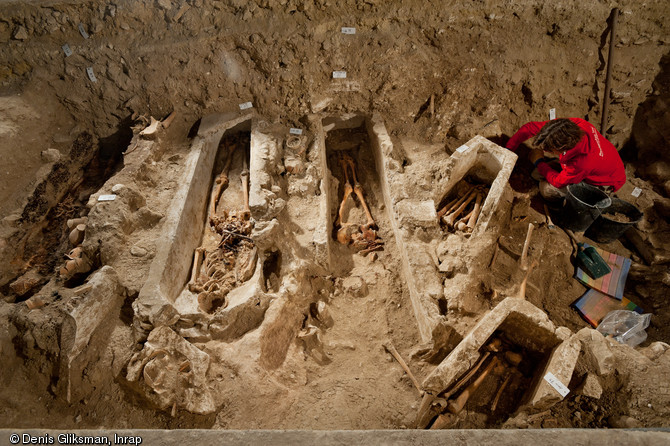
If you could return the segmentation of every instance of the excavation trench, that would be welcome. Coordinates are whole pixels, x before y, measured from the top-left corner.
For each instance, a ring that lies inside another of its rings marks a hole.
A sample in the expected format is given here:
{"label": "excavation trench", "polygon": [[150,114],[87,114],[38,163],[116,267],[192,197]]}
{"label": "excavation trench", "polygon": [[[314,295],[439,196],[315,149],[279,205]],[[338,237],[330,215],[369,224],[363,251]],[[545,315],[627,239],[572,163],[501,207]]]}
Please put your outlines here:
{"label": "excavation trench", "polygon": [[[228,367],[244,371],[241,386],[256,386],[267,372],[278,381],[265,390],[269,402],[281,396],[284,386],[291,389],[290,407],[299,404],[324,414],[352,404],[352,398],[377,398],[405,372],[387,352],[394,343],[406,350],[418,344],[437,366],[421,385],[434,397],[451,401],[445,394],[484,354],[490,339],[500,338],[509,355],[524,357],[512,367],[503,368],[504,350],[496,361],[483,365],[491,372],[462,404],[477,415],[472,427],[500,425],[523,404],[538,405],[546,401],[540,374],[556,368],[554,357],[563,344],[542,312],[519,299],[520,309],[508,302],[488,314],[469,335],[468,309],[479,281],[470,273],[445,274],[442,265],[459,256],[486,262],[485,246],[499,235],[499,219],[509,211],[509,178],[516,156],[479,136],[453,155],[441,155],[427,167],[415,162],[404,172],[380,116],[347,115],[311,118],[307,136],[295,139],[254,115],[214,115],[203,118],[185,164],[183,181],[172,202],[163,230],[168,242],[158,251],[134,306],[136,330],[147,338],[143,349],[131,359],[126,379],[139,384],[145,396],[160,408],[207,414],[228,403],[230,381],[219,379]],[[465,195],[466,184],[479,184],[478,215],[470,229],[461,233],[445,232],[437,219],[440,207]],[[424,168],[440,174],[434,187],[409,197],[396,179],[403,174],[411,177]],[[298,412],[267,427],[308,425],[306,412]],[[423,415],[424,427],[446,422],[435,404]],[[416,401],[416,390],[404,385],[399,400]],[[318,398],[341,383],[348,383],[331,401]],[[241,410],[238,421],[257,403],[254,397]],[[394,365],[380,375],[379,364],[390,360]],[[358,413],[360,421],[372,417],[363,406]],[[435,259],[435,239],[442,245],[440,258]],[[498,392],[504,381],[508,390]],[[460,254],[449,254],[455,246]]]}
{"label": "excavation trench", "polygon": [[59,275],[59,270],[64,264],[67,255],[82,242],[86,231],[85,218],[88,212],[86,204],[90,195],[95,192],[123,166],[121,147],[127,147],[130,136],[124,122],[123,130],[100,141],[95,141],[89,132],[83,132],[75,140],[68,156],[53,163],[51,169],[37,185],[21,214],[21,230],[14,236],[17,241],[14,257],[7,262],[12,267],[2,272],[0,291],[9,302],[22,302],[39,292],[44,284],[59,277],[63,278],[65,286],[71,288],[83,283],[91,269],[99,263],[99,259],[88,259],[91,267],[75,274]]}

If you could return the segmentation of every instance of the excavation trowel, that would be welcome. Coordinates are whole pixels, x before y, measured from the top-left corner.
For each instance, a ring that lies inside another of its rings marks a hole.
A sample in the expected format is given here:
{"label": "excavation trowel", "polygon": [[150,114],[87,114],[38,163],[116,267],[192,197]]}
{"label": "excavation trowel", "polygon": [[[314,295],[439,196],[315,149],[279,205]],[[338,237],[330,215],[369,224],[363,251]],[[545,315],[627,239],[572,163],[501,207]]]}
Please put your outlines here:
{"label": "excavation trowel", "polygon": [[595,248],[591,246],[584,248],[584,244],[577,241],[571,230],[565,230],[565,231],[577,246],[576,262],[578,267],[585,271],[592,279],[597,279],[611,272],[611,268],[609,266]]}

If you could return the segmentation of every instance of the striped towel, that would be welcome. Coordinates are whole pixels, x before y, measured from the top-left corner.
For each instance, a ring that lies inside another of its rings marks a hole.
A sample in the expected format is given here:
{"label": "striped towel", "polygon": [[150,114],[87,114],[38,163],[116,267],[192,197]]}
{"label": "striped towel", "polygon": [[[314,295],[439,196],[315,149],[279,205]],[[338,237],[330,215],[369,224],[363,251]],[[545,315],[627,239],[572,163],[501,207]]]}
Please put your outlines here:
{"label": "striped towel", "polygon": [[626,310],[635,311],[640,314],[643,314],[643,309],[623,296],[620,301],[598,291],[591,289],[571,305],[582,315],[585,320],[595,328],[599,325],[600,321],[611,311],[616,310]]}
{"label": "striped towel", "polygon": [[[604,250],[600,248],[596,248],[596,250],[610,267],[612,271],[608,274],[597,279],[593,279],[581,269],[577,266],[575,277],[587,286],[620,300],[623,298],[624,286],[632,263],[630,259]],[[589,247],[585,242],[584,248]]]}

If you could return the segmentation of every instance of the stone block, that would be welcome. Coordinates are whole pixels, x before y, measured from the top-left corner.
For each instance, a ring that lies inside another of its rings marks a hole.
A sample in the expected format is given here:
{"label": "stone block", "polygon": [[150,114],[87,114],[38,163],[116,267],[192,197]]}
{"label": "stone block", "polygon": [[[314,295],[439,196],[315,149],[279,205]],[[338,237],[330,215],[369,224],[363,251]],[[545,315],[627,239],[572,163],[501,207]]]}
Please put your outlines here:
{"label": "stone block", "polygon": [[606,376],[612,373],[615,368],[615,357],[610,348],[608,342],[601,333],[596,330],[587,327],[579,331],[576,335],[580,341],[584,355],[584,359],[586,367],[600,376]]}
{"label": "stone block", "polygon": [[405,199],[400,201],[396,205],[396,210],[398,214],[399,221],[402,227],[411,229],[420,228],[428,229],[431,228],[439,229],[434,202],[431,200],[425,200]]}
{"label": "stone block", "polygon": [[576,391],[577,394],[582,395],[593,398],[598,399],[602,396],[603,389],[597,377],[593,373],[588,373],[584,381],[580,387]]}
{"label": "stone block", "polygon": [[[548,352],[554,350],[560,341],[555,332],[555,328],[545,313],[530,303],[522,299],[514,298],[506,298],[482,318],[479,322],[463,339],[456,347],[433,371],[423,382],[423,388],[428,392],[436,395],[451,385],[457,378],[461,376],[474,364],[479,360],[480,354],[479,350],[496,330],[501,330],[514,342],[530,350]],[[563,367],[566,371],[556,370],[559,375],[563,376],[571,368],[567,363],[563,365],[557,363],[555,367],[548,368],[553,372],[557,367]],[[555,358],[563,357],[574,365],[570,354],[564,354],[559,351]]]}
{"label": "stone block", "polygon": [[529,405],[539,410],[544,410],[563,399],[563,396],[544,378],[548,373],[552,373],[566,388],[569,385],[581,348],[579,341],[575,336],[563,342],[552,352],[547,365],[542,372],[542,378],[529,399]]}

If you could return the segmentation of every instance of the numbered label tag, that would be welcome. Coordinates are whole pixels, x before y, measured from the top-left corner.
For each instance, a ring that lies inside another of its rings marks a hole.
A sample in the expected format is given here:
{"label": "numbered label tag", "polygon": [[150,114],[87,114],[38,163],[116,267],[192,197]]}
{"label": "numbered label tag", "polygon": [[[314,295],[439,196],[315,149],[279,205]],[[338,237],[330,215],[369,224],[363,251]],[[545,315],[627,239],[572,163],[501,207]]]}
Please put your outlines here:
{"label": "numbered label tag", "polygon": [[112,194],[108,195],[101,195],[98,197],[98,201],[101,202],[109,201],[113,201],[116,199],[116,195],[115,194]]}
{"label": "numbered label tag", "polygon": [[246,103],[239,104],[239,106],[240,110],[245,110],[249,109],[253,107],[252,102],[244,102]]}
{"label": "numbered label tag", "polygon": [[346,71],[333,71],[332,76],[335,79],[345,79],[347,74]]}
{"label": "numbered label tag", "polygon": [[462,153],[466,152],[470,147],[466,145],[462,145],[456,149],[457,152]]}
{"label": "numbered label tag", "polygon": [[83,39],[88,39],[89,37],[89,36],[86,31],[83,24],[81,22],[78,26],[78,27],[80,34],[85,38]]}
{"label": "numbered label tag", "polygon": [[556,110],[555,108],[551,108],[549,112],[549,119],[552,120],[556,119]]}
{"label": "numbered label tag", "polygon": [[62,49],[66,57],[68,57],[72,55],[73,53],[71,49],[67,43],[62,46]]}
{"label": "numbered label tag", "polygon": [[343,34],[347,34],[352,35],[356,33],[356,28],[354,27],[342,27],[341,29],[341,33]]}
{"label": "numbered label tag", "polygon": [[642,189],[638,187],[635,187],[633,191],[631,193],[632,196],[637,198],[641,195]]}
{"label": "numbered label tag", "polygon": [[302,135],[303,132],[302,129],[294,128],[290,128],[289,133],[293,135]]}
{"label": "numbered label tag", "polygon": [[557,378],[550,372],[544,376],[544,380],[548,382],[563,398],[569,393],[569,389]]}
{"label": "numbered label tag", "polygon": [[87,74],[89,78],[92,82],[97,82],[97,79],[94,74],[93,69],[92,67],[87,67],[86,70]]}

